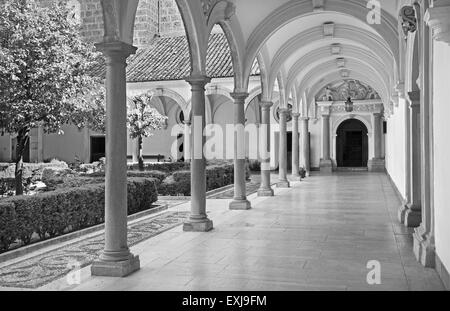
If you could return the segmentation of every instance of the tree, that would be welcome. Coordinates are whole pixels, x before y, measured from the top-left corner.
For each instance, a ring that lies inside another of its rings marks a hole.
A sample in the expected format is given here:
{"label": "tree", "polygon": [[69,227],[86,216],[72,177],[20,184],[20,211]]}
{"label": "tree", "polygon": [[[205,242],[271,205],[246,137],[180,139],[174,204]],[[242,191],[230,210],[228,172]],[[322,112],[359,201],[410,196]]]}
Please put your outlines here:
{"label": "tree", "polygon": [[152,131],[157,130],[162,128],[167,119],[167,117],[160,114],[155,108],[151,107],[151,100],[154,94],[150,93],[145,93],[133,97],[128,105],[127,112],[127,122],[130,138],[138,140],[139,155],[138,156],[139,170],[144,170],[144,164],[142,150],[142,141],[144,137],[149,137],[153,135]]}
{"label": "tree", "polygon": [[100,77],[94,75],[95,70],[102,60],[100,53],[95,52],[93,45],[84,42],[79,34],[79,26],[70,17],[71,12],[63,0],[46,8],[39,7],[33,0],[0,0],[0,127],[2,133],[17,134],[16,171],[16,195],[23,194],[22,177],[24,150],[29,138],[30,129],[41,126],[46,133],[60,132],[63,125],[73,123],[80,127],[97,123],[95,118],[101,118],[103,91],[99,85],[102,81]]}

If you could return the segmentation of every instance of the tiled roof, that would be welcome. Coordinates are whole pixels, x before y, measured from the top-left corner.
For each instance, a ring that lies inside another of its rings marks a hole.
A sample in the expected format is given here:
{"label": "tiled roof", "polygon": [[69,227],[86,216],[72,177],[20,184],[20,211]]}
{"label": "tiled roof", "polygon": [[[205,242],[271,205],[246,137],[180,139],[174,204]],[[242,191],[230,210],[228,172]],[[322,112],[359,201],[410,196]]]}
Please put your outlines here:
{"label": "tiled roof", "polygon": [[[163,37],[155,40],[151,47],[138,49],[135,55],[129,56],[127,70],[127,82],[165,81],[170,80],[180,80],[186,78],[190,72],[190,62],[188,44],[185,36],[178,36],[176,37]],[[212,78],[231,77],[234,75],[232,64],[231,56],[226,37],[223,33],[215,33],[210,36],[208,49],[207,66],[207,75]],[[256,61],[252,69],[251,75],[259,75],[259,68]],[[99,71],[104,73],[104,64]]]}

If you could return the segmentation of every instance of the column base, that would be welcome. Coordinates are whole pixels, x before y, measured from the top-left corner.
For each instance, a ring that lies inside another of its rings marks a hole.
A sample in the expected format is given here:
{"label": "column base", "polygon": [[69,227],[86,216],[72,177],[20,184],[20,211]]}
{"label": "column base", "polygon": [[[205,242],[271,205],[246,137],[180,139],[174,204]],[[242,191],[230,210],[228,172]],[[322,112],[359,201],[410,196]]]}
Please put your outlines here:
{"label": "column base", "polygon": [[277,188],[290,188],[290,184],[289,181],[286,180],[282,180],[277,183]]}
{"label": "column base", "polygon": [[412,208],[411,206],[407,206],[407,210],[405,211],[404,220],[404,225],[407,227],[414,228],[419,227],[422,221],[422,217],[420,209]]}
{"label": "column base", "polygon": [[257,193],[258,197],[270,197],[274,196],[274,190],[271,188],[260,188]]}
{"label": "column base", "polygon": [[333,169],[333,167],[331,159],[330,160],[326,160],[322,159],[320,161],[320,172],[327,173],[332,173]]}
{"label": "column base", "polygon": [[407,205],[404,201],[401,206],[399,208],[397,213],[397,217],[398,221],[402,224],[404,224],[405,220],[405,216],[406,212],[408,209]]}
{"label": "column base", "polygon": [[293,174],[292,176],[291,174],[291,179],[294,181],[301,181],[302,179],[301,175],[299,174]]}
{"label": "column base", "polygon": [[385,172],[385,160],[383,159],[378,159],[374,158],[368,161],[368,171],[371,172]]}
{"label": "column base", "polygon": [[188,221],[183,224],[183,231],[188,232],[207,232],[212,230],[213,228],[213,223],[211,219],[205,218],[204,220],[200,221]]}
{"label": "column base", "polygon": [[435,268],[435,247],[430,238],[429,235],[425,235],[421,234],[422,229],[420,227],[415,229],[413,236],[414,243],[413,248],[416,259],[425,267],[431,268]]}
{"label": "column base", "polygon": [[91,275],[94,276],[117,277],[124,277],[140,269],[140,261],[138,256],[131,255],[129,259],[122,261],[105,261],[100,259],[94,262],[91,267]]}
{"label": "column base", "polygon": [[235,199],[230,203],[229,208],[231,210],[247,210],[251,209],[251,203],[247,200],[246,199],[242,200],[237,200]]}

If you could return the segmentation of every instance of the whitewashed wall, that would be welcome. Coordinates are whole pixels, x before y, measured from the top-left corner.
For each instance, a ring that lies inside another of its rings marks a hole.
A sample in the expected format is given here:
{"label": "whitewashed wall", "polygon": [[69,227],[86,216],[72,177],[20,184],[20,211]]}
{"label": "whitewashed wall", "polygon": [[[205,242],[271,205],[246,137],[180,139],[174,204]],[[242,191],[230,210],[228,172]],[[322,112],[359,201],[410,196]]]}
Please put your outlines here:
{"label": "whitewashed wall", "polygon": [[450,123],[448,119],[450,115],[450,107],[449,103],[450,97],[450,89],[449,85],[450,77],[450,46],[445,43],[435,41],[434,50],[434,73],[433,102],[434,134],[434,181],[433,185],[434,189],[435,225],[436,248],[436,252],[442,262],[448,271],[450,271],[450,215],[449,194],[448,196],[450,181],[450,145],[449,141],[450,127]]}
{"label": "whitewashed wall", "polygon": [[387,132],[385,136],[385,159],[387,172],[390,175],[402,197],[405,198],[405,175],[406,163],[405,165],[406,147],[405,137],[406,133],[405,112],[406,103],[404,99],[400,99],[398,107],[394,107],[394,113],[387,121]]}

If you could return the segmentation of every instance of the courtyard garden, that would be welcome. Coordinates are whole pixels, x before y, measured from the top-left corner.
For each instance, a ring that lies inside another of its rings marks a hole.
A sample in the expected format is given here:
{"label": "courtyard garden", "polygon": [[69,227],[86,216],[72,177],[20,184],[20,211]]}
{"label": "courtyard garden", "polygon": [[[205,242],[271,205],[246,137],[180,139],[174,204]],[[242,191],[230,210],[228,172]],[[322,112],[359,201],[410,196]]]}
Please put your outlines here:
{"label": "courtyard garden", "polygon": [[[54,160],[47,163],[24,163],[23,180],[23,195],[15,195],[15,165],[6,163],[0,164],[0,253],[13,249],[100,224],[104,222],[105,203],[105,182],[104,159],[90,164],[79,164],[69,165],[65,162]],[[135,165],[129,165],[127,186],[128,192],[127,210],[130,215],[155,207],[159,196],[190,196],[190,164],[185,162],[146,163],[139,171]],[[224,161],[208,161],[206,182],[208,191],[216,189],[233,184],[234,176],[234,167],[232,162]],[[246,165],[246,177],[250,178],[250,171]]]}

